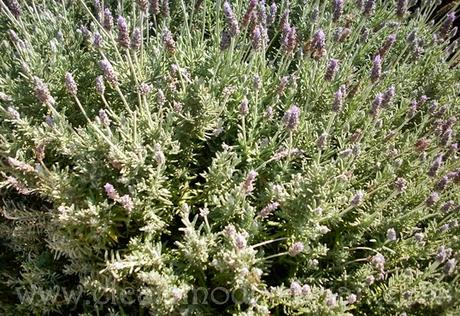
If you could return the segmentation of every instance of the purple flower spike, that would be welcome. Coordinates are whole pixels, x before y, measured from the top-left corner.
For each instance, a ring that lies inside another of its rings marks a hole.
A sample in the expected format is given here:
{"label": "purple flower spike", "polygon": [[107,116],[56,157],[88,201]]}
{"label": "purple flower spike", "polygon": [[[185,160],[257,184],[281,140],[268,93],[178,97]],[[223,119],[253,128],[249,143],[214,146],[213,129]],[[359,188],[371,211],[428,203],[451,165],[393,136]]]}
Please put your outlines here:
{"label": "purple flower spike", "polygon": [[254,183],[257,176],[258,175],[256,171],[252,170],[248,173],[248,174],[244,182],[243,183],[243,190],[244,194],[248,194],[252,192],[254,189]]}
{"label": "purple flower spike", "polygon": [[449,33],[453,26],[454,20],[456,19],[455,12],[452,12],[447,15],[446,19],[442,25],[437,35],[438,35],[438,38],[442,39],[446,39],[449,34]]}
{"label": "purple flower spike", "polygon": [[314,34],[313,38],[312,45],[315,50],[321,50],[325,48],[325,34],[323,30],[322,29],[318,29]]}
{"label": "purple flower spike", "polygon": [[407,12],[408,6],[408,0],[398,0],[397,2],[397,6],[396,13],[398,17],[403,18]]}
{"label": "purple flower spike", "polygon": [[67,90],[71,95],[76,96],[77,94],[78,88],[76,83],[71,73],[67,72],[65,76],[65,82]]}
{"label": "purple flower spike", "polygon": [[271,203],[264,207],[258,214],[261,218],[265,218],[269,216],[272,213],[279,208],[280,204],[277,202],[271,202]]}
{"label": "purple flower spike", "polygon": [[136,27],[133,31],[131,39],[131,49],[135,50],[139,50],[141,46],[142,38],[142,36],[140,30],[137,28]]}
{"label": "purple flower spike", "polygon": [[364,5],[364,12],[363,10],[364,15],[368,17],[372,16],[375,12],[376,5],[376,1],[374,0],[367,0]]}
{"label": "purple flower spike", "polygon": [[144,13],[146,13],[148,9],[148,0],[137,0],[137,4],[139,8],[139,10],[143,12]]}
{"label": "purple flower spike", "polygon": [[160,5],[159,0],[151,0],[150,3],[151,1],[150,9],[153,15],[158,15],[160,12]]}
{"label": "purple flower spike", "polygon": [[227,23],[230,30],[229,34],[230,34],[231,38],[236,36],[240,33],[240,29],[238,23],[238,22],[228,1],[225,1],[223,5],[223,9],[226,20]]}
{"label": "purple flower spike", "polygon": [[222,50],[224,50],[230,47],[231,41],[231,37],[229,32],[225,31],[223,31],[221,35],[220,48]]}
{"label": "purple flower spike", "polygon": [[107,182],[104,186],[104,189],[108,197],[113,200],[117,200],[119,199],[119,195],[117,191],[113,186],[112,184],[108,183]]}
{"label": "purple flower spike", "polygon": [[170,9],[169,0],[162,0],[161,12],[163,16],[164,17],[166,18],[170,16]]}
{"label": "purple flower spike", "polygon": [[437,172],[441,166],[442,164],[443,159],[443,155],[441,154],[439,154],[434,160],[428,172],[428,174],[431,178],[432,177],[436,176]]}
{"label": "purple flower spike", "polygon": [[55,101],[53,97],[51,95],[47,85],[39,78],[37,77],[33,77],[34,83],[34,88],[35,94],[38,100],[42,103],[48,105],[54,105]]}
{"label": "purple flower spike", "polygon": [[283,121],[283,122],[285,126],[288,130],[295,130],[297,127],[299,123],[300,113],[300,109],[295,105],[294,105],[284,114]]}
{"label": "purple flower spike", "polygon": [[438,202],[440,198],[439,193],[434,191],[430,195],[426,200],[425,203],[429,208]]}
{"label": "purple flower spike", "polygon": [[353,206],[357,206],[362,203],[364,196],[364,192],[362,191],[358,191],[353,197],[350,202],[351,205]]}
{"label": "purple flower spike", "polygon": [[98,76],[96,79],[96,92],[101,95],[103,95],[105,91],[105,86],[103,78],[103,76]]}
{"label": "purple flower spike", "polygon": [[374,84],[375,83],[380,80],[382,69],[381,61],[381,57],[380,55],[376,55],[374,58],[371,73],[371,80]]}
{"label": "purple flower spike", "polygon": [[384,108],[388,106],[390,104],[396,93],[396,90],[394,86],[393,85],[384,93],[382,101],[382,107]]}
{"label": "purple flower spike", "polygon": [[255,50],[259,50],[262,46],[262,36],[261,27],[262,26],[258,25],[256,26],[255,26],[252,32],[251,37],[252,48]]}
{"label": "purple flower spike", "polygon": [[258,0],[250,0],[246,11],[244,17],[243,15],[242,23],[241,23],[243,27],[247,27],[250,24],[252,15],[253,15],[254,10],[258,3]]}
{"label": "purple flower spike", "polygon": [[103,21],[103,28],[108,32],[110,32],[112,30],[113,26],[113,17],[111,12],[109,8],[105,8],[104,10]]}
{"label": "purple flower spike", "polygon": [[394,34],[392,34],[388,36],[384,44],[379,50],[378,55],[382,56],[380,57],[382,58],[386,55],[389,50],[394,44],[396,40],[396,35]]}
{"label": "purple flower spike", "polygon": [[325,80],[330,81],[331,81],[335,78],[337,71],[338,73],[339,65],[339,60],[335,59],[331,59],[329,62],[327,69],[326,68]]}
{"label": "purple flower spike", "polygon": [[93,35],[93,44],[94,48],[98,49],[102,48],[103,39],[100,33],[96,32]]}
{"label": "purple flower spike", "polygon": [[176,50],[176,44],[173,38],[172,33],[168,30],[170,29],[165,28],[164,32],[163,30],[163,35],[162,37],[165,48],[170,54],[174,54]]}
{"label": "purple flower spike", "polygon": [[110,62],[106,59],[99,61],[99,65],[102,71],[105,78],[112,86],[116,86],[118,85],[118,81],[117,76]]}
{"label": "purple flower spike", "polygon": [[119,45],[123,48],[128,49],[130,46],[130,41],[127,23],[125,18],[123,16],[119,16],[117,20],[118,32],[118,38],[117,40]]}
{"label": "purple flower spike", "polygon": [[286,54],[288,54],[288,55],[293,53],[296,47],[297,43],[297,36],[296,29],[295,27],[291,27],[288,32],[283,36],[285,36],[283,40],[283,49]]}
{"label": "purple flower spike", "polygon": [[337,113],[342,111],[343,107],[343,102],[344,96],[343,91],[340,87],[336,92],[332,108],[333,112],[335,112]]}
{"label": "purple flower spike", "polygon": [[376,118],[380,109],[382,103],[383,97],[384,96],[380,93],[378,94],[377,94],[372,104],[371,111],[371,115],[375,118]]}
{"label": "purple flower spike", "polygon": [[290,256],[294,257],[301,253],[304,249],[304,244],[301,242],[294,242],[290,247],[288,252]]}
{"label": "purple flower spike", "polygon": [[7,0],[6,3],[8,8],[15,18],[17,19],[21,16],[22,12],[21,6],[17,0]]}
{"label": "purple flower spike", "polygon": [[271,25],[276,21],[276,17],[278,8],[275,2],[272,2],[271,6],[270,4],[269,14],[267,18],[267,25]]}
{"label": "purple flower spike", "polygon": [[333,5],[333,22],[337,22],[339,20],[343,13],[344,4],[344,0],[334,0]]}

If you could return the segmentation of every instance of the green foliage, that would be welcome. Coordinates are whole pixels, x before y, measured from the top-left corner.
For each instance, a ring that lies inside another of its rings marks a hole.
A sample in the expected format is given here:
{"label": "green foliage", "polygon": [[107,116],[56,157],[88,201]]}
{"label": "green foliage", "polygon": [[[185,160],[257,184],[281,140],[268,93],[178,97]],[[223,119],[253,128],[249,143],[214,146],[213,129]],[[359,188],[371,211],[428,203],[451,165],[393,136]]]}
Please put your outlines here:
{"label": "green foliage", "polygon": [[[341,9],[341,1],[260,1],[162,0],[157,12],[154,1],[27,1],[1,0],[0,5],[0,212],[0,314],[157,315],[458,315],[460,306],[459,279],[460,162],[458,149],[460,97],[460,55],[451,21],[459,5],[452,4],[439,15],[434,1],[347,1]],[[115,24],[108,28],[107,12],[111,13]]]}

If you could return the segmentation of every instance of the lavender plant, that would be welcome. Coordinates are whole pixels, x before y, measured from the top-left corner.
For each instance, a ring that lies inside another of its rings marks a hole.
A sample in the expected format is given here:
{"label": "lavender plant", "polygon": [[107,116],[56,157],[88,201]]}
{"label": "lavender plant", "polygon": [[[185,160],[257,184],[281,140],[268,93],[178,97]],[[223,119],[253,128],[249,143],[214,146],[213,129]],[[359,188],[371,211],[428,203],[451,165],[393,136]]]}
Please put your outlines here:
{"label": "lavender plant", "polygon": [[0,211],[0,273],[0,310],[1,314],[156,315],[454,315],[460,314],[459,231],[460,210],[459,109],[460,55],[455,38],[458,1],[440,10],[436,1],[287,1],[170,0],[154,1],[52,0],[34,1],[4,0],[0,1]]}

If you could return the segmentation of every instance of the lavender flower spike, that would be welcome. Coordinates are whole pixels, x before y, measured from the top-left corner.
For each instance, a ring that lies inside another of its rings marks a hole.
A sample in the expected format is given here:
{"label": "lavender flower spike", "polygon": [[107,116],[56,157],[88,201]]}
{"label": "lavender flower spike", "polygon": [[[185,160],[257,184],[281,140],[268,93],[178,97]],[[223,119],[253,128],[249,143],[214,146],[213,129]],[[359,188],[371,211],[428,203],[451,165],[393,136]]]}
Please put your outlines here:
{"label": "lavender flower spike", "polygon": [[127,23],[125,18],[123,16],[119,16],[117,20],[118,32],[118,36],[117,40],[119,45],[123,48],[128,49],[130,46],[130,41]]}
{"label": "lavender flower spike", "polygon": [[382,102],[383,98],[383,94],[379,93],[380,94],[377,94],[372,104],[371,111],[371,115],[375,118],[376,118],[380,109]]}
{"label": "lavender flower spike", "polygon": [[376,1],[374,0],[367,0],[364,5],[364,10],[363,12],[365,16],[369,17],[373,15],[375,11],[376,3]]}
{"label": "lavender flower spike", "polygon": [[388,88],[388,89],[383,95],[382,102],[381,106],[384,108],[388,106],[394,97],[396,93],[396,90],[394,86],[393,85]]}
{"label": "lavender flower spike", "polygon": [[258,214],[261,218],[265,218],[267,217],[273,212],[279,208],[280,204],[277,202],[272,202],[263,208]]}
{"label": "lavender flower spike", "polygon": [[170,29],[165,28],[164,32],[163,30],[163,35],[162,40],[163,38],[163,43],[166,49],[170,54],[174,54],[176,50],[176,44],[173,38],[172,33],[168,30]]}
{"label": "lavender flower spike", "polygon": [[392,34],[388,36],[384,44],[379,50],[378,55],[382,56],[380,57],[382,58],[386,55],[389,50],[394,44],[396,40],[396,35],[394,34]]}
{"label": "lavender flower spike", "polygon": [[452,12],[448,14],[438,33],[438,38],[443,39],[445,39],[448,35],[450,31],[451,30],[455,19],[456,19],[455,12]]}
{"label": "lavender flower spike", "polygon": [[339,61],[336,59],[331,59],[326,70],[325,79],[327,81],[332,81],[334,78],[339,68]]}
{"label": "lavender flower spike", "polygon": [[350,202],[351,206],[357,206],[362,203],[364,196],[364,192],[362,191],[358,191],[353,197]]}
{"label": "lavender flower spike", "polygon": [[103,18],[103,28],[108,32],[110,32],[112,30],[113,26],[113,17],[111,12],[110,9],[106,8],[105,7]]}
{"label": "lavender flower spike", "polygon": [[65,82],[67,90],[71,95],[76,96],[77,94],[78,88],[76,83],[71,73],[67,72],[65,76]]}
{"label": "lavender flower spike", "polygon": [[439,169],[442,163],[443,157],[442,153],[441,155],[440,153],[434,160],[428,172],[428,174],[430,177],[434,177]]}
{"label": "lavender flower spike", "polygon": [[139,28],[135,28],[133,31],[131,38],[131,49],[135,50],[139,50],[141,46],[142,39],[142,35]]}
{"label": "lavender flower spike", "polygon": [[335,97],[332,108],[332,111],[337,113],[342,111],[343,107],[344,92],[343,85],[336,91],[335,96]]}
{"label": "lavender flower spike", "polygon": [[300,110],[296,105],[293,105],[290,109],[286,111],[283,117],[283,122],[285,126],[288,130],[295,130],[299,124]]}
{"label": "lavender flower spike", "polygon": [[290,256],[296,256],[301,253],[304,249],[304,244],[301,242],[296,242],[292,244],[288,252]]}
{"label": "lavender flower spike", "polygon": [[95,82],[96,80],[96,92],[101,95],[103,95],[105,91],[105,86],[103,78],[103,76],[97,76]]}
{"label": "lavender flower spike", "polygon": [[337,22],[339,20],[343,13],[344,4],[344,0],[334,0],[333,5],[333,22]]}
{"label": "lavender flower spike", "polygon": [[267,19],[267,25],[271,25],[275,22],[278,8],[276,4],[276,2],[272,2],[272,4],[270,6],[269,13]]}
{"label": "lavender flower spike", "polygon": [[119,199],[119,195],[117,191],[113,186],[112,184],[108,183],[107,182],[104,186],[104,189],[108,197],[113,200],[117,200]]}
{"label": "lavender flower spike", "polygon": [[47,85],[39,78],[37,77],[33,77],[34,83],[34,88],[35,94],[38,100],[43,103],[47,105],[54,105],[55,101],[53,97],[51,95]]}
{"label": "lavender flower spike", "polygon": [[243,190],[244,194],[248,194],[252,192],[254,189],[254,182],[257,176],[258,175],[256,171],[252,170],[248,173],[248,174],[243,184]]}
{"label": "lavender flower spike", "polygon": [[252,32],[251,37],[252,47],[254,50],[258,50],[261,48],[262,44],[262,36],[261,27],[262,26],[259,25],[255,26]]}
{"label": "lavender flower spike", "polygon": [[374,58],[371,73],[371,80],[374,84],[375,83],[380,80],[382,69],[381,61],[381,57],[380,55],[376,55]]}
{"label": "lavender flower spike", "polygon": [[17,20],[20,16],[21,16],[22,12],[21,6],[17,0],[9,0],[5,2],[7,2],[7,6],[10,11]]}
{"label": "lavender flower spike", "polygon": [[398,0],[397,2],[397,6],[396,13],[398,17],[403,18],[407,12],[408,6],[408,0]]}
{"label": "lavender flower spike", "polygon": [[106,80],[114,87],[118,85],[118,81],[117,76],[110,62],[106,59],[99,61],[99,65],[101,69]]}
{"label": "lavender flower spike", "polygon": [[225,1],[223,5],[224,14],[228,25],[230,30],[230,33],[231,37],[237,36],[240,32],[238,22],[228,1]]}
{"label": "lavender flower spike", "polygon": [[316,50],[321,50],[325,48],[325,34],[323,30],[322,29],[318,29],[314,34],[312,43],[312,47]]}

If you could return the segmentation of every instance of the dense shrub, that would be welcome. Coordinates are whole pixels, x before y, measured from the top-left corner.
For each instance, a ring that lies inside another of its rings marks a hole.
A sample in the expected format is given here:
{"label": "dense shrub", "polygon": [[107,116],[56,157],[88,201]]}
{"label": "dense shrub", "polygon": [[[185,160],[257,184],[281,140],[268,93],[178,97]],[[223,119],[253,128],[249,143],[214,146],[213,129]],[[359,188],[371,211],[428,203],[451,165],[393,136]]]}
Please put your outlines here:
{"label": "dense shrub", "polygon": [[455,4],[436,14],[436,1],[366,1],[213,1],[209,0],[117,1],[52,0],[32,1],[2,0],[0,22],[0,127],[1,261],[0,310],[1,314],[162,315],[458,315],[460,311],[459,275],[460,164],[458,146],[460,55],[454,37]]}

